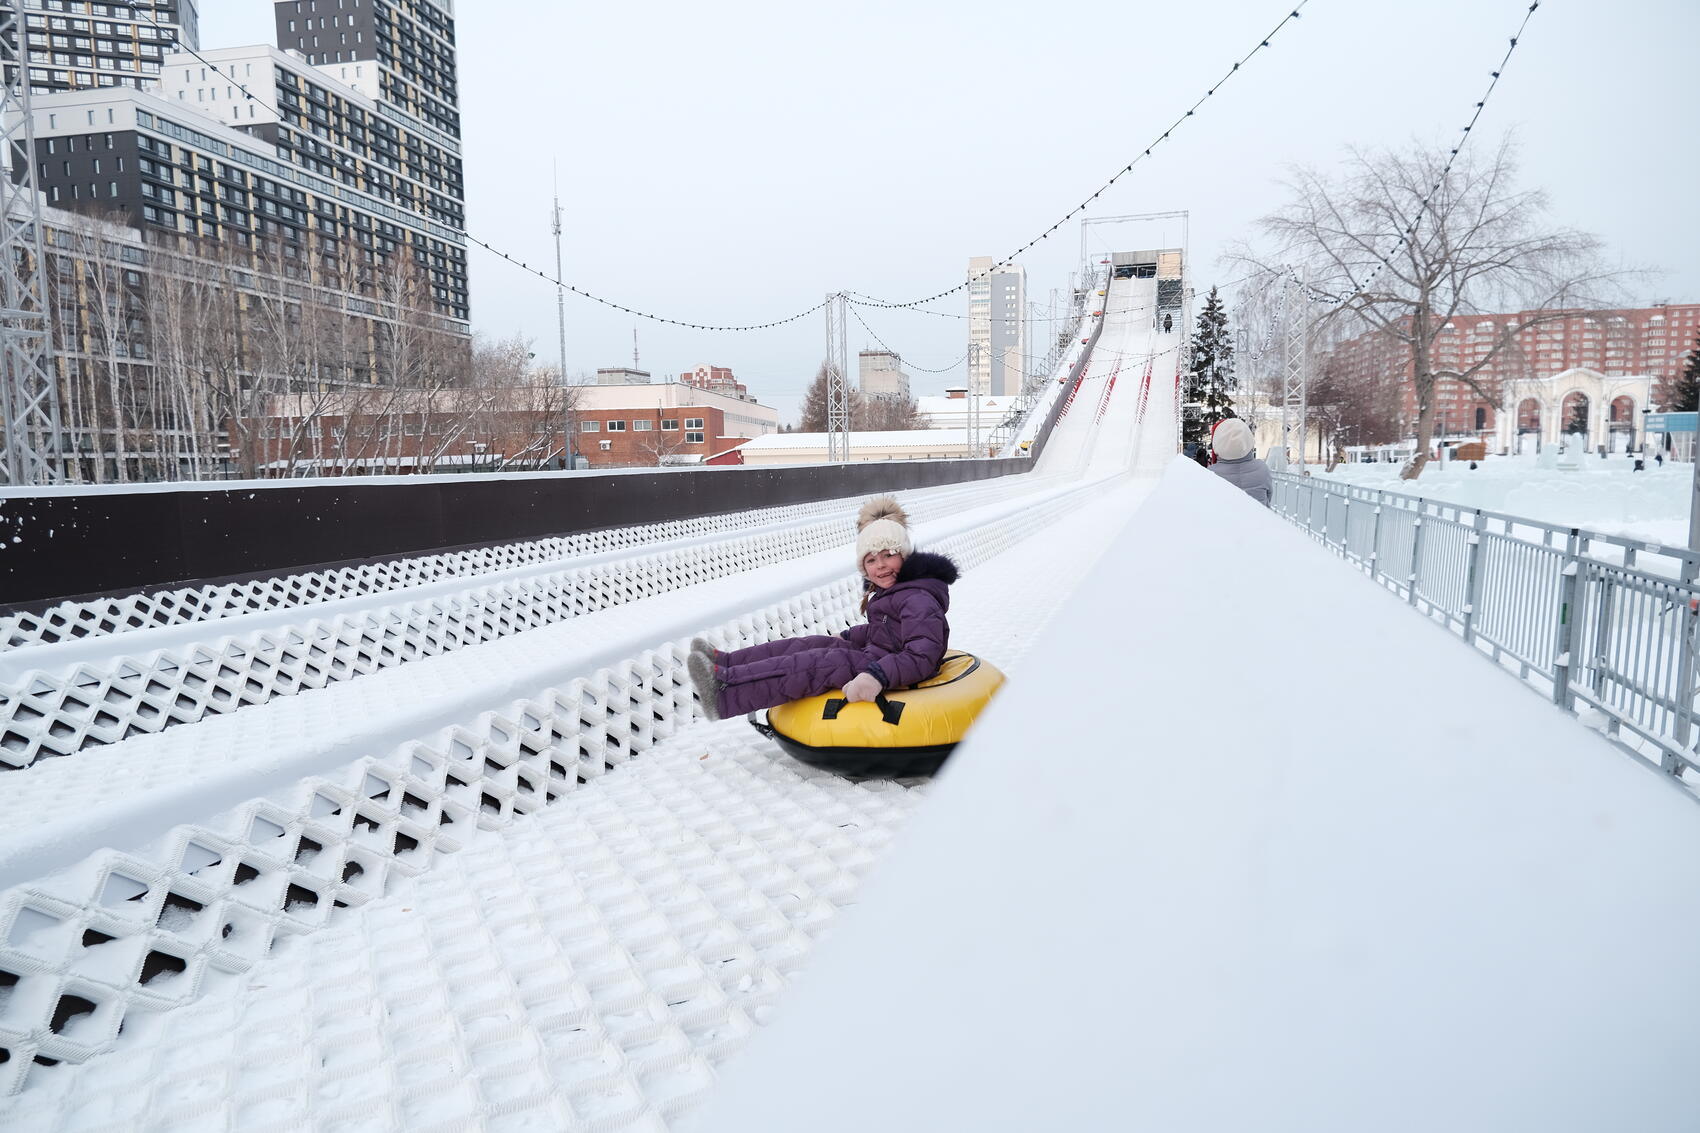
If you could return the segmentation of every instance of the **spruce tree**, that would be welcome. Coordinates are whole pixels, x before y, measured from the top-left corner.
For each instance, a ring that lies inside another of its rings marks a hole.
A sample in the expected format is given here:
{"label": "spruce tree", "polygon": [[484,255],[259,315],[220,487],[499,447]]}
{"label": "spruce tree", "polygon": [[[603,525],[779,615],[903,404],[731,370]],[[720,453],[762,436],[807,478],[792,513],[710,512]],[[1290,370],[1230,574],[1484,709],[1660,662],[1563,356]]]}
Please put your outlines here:
{"label": "spruce tree", "polygon": [[1192,346],[1192,366],[1185,385],[1185,401],[1200,406],[1196,414],[1188,413],[1183,425],[1183,441],[1204,441],[1218,422],[1232,414],[1234,388],[1232,339],[1228,330],[1226,310],[1216,287],[1212,287],[1198,318]]}
{"label": "spruce tree", "polygon": [[1689,354],[1685,368],[1672,388],[1670,404],[1666,407],[1667,411],[1683,412],[1700,410],[1700,332],[1697,332],[1695,348]]}

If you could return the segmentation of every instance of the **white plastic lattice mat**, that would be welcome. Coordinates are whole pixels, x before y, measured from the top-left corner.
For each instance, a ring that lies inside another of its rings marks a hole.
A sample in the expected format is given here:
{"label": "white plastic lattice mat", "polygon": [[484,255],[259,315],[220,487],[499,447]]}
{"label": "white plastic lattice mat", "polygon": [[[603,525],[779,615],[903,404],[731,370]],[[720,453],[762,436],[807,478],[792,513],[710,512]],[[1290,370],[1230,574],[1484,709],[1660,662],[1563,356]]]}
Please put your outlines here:
{"label": "white plastic lattice mat", "polygon": [[[599,1077],[577,1062],[564,1079],[551,1078],[549,1024],[533,1028],[524,1003],[503,1002],[501,1032],[518,1044],[491,1063],[483,1057],[478,1027],[456,1024],[461,1001],[482,1009],[495,992],[431,998],[413,1011],[390,1007],[382,992],[392,984],[415,992],[426,985],[407,973],[423,969],[417,949],[441,938],[410,926],[414,950],[384,947],[391,923],[406,924],[414,892],[432,892],[439,878],[462,877],[462,866],[444,873],[445,864],[477,859],[493,839],[528,838],[533,818],[520,816],[507,826],[470,835],[470,846],[448,858],[438,856],[425,875],[406,881],[411,866],[392,873],[387,895],[339,914],[329,909],[283,938],[239,993],[213,987],[197,1002],[154,1018],[138,1014],[115,1054],[96,1059],[82,1068],[37,1069],[17,1111],[52,1128],[176,1128],[198,1113],[215,1127],[332,1128],[359,1112],[362,1127],[410,1129],[420,1126],[420,1097],[454,1097],[444,1129],[476,1110],[490,1129],[539,1120],[544,1128],[640,1127],[665,1119],[695,1101],[707,1087],[706,1068],[737,1048],[783,982],[782,978],[806,953],[809,940],[852,890],[858,866],[824,887],[812,879],[825,865],[785,867],[810,883],[797,924],[766,919],[745,927],[729,917],[760,964],[732,963],[740,978],[731,986],[701,984],[701,995],[677,1000],[673,982],[711,979],[703,962],[671,963],[693,949],[666,944],[667,964],[607,977],[620,991],[603,993],[604,977],[572,972],[556,981],[569,989],[548,1002],[571,1004],[572,1021],[565,1032],[599,1052],[590,1062],[605,1069]],[[1090,506],[1029,530],[1030,538],[998,542],[1016,551],[988,558],[964,546],[968,559],[977,564],[955,591],[956,640],[1009,667],[1017,662],[1033,632],[1048,619],[1081,572],[1088,569],[1138,497],[1132,488],[1102,495]],[[665,742],[635,762],[569,792],[535,817],[553,831],[566,815],[649,807],[648,796],[632,793],[627,781],[648,782],[651,775],[681,775],[679,752],[686,763],[781,768],[804,780],[820,779],[754,738],[739,721],[693,731]],[[771,789],[765,770],[720,808],[762,828],[788,823],[795,799]],[[506,930],[496,908],[466,906],[465,898],[441,919],[464,927],[475,941]],[[422,1026],[452,1046],[435,1051],[426,1062],[443,1073],[436,1078],[410,1069],[409,1057]],[[537,965],[504,956],[488,962],[493,987],[526,982]],[[290,1083],[269,1043],[280,1032],[289,1051],[330,1051],[294,1070]],[[599,995],[612,995],[620,1018],[596,1033],[577,1012],[597,1005]],[[322,858],[344,869],[349,860],[381,865],[357,837],[347,850],[329,844]],[[646,1040],[641,1053],[659,1051],[657,1063],[632,1058],[620,1041],[625,1026],[636,1026]],[[443,812],[457,811],[444,850],[466,843],[468,809],[443,800]],[[743,871],[746,852],[741,843],[728,843],[730,859],[704,869]],[[327,982],[326,970],[376,982],[377,994],[357,983]],[[359,789],[326,799],[357,804],[365,791],[355,776],[341,776]],[[347,999],[346,1016],[325,1016],[317,1005]],[[377,835],[387,843],[395,821],[379,810]],[[830,792],[853,790],[848,784],[824,778],[814,788]],[[757,908],[762,902],[747,893],[735,900],[736,908]],[[232,1046],[207,1040],[208,1035],[246,1035]],[[363,1081],[389,1091],[378,1099],[361,1093]],[[380,1032],[343,1033],[362,1019]],[[581,1078],[596,1085],[589,1095],[573,1093]],[[763,898],[785,907],[792,898],[762,892]],[[594,946],[598,957],[620,953],[604,942]],[[355,1094],[363,1099],[353,1111],[340,1106]],[[432,1084],[410,1093],[409,1084],[429,1078]],[[491,1080],[488,1086],[478,1067],[492,1065]],[[874,845],[857,841],[857,860]],[[656,1016],[655,996],[672,1016]],[[87,1075],[88,1089],[65,1084]],[[288,992],[278,990],[280,978],[295,981]],[[355,973],[349,956],[366,955]],[[318,959],[304,963],[291,959],[304,953]],[[586,906],[596,906],[595,894],[586,893]],[[508,1089],[523,1080],[536,1088]],[[315,875],[303,875],[307,884],[320,884]],[[158,1081],[142,1092],[135,1083]],[[467,743],[489,743],[468,733]]]}

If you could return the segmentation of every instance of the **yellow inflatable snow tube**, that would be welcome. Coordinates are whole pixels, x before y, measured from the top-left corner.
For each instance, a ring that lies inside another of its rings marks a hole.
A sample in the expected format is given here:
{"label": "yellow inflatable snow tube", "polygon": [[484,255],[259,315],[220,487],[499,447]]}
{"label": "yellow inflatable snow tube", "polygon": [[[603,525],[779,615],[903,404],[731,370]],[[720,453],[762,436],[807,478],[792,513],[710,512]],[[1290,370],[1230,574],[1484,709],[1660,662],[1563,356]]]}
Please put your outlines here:
{"label": "yellow inflatable snow tube", "polygon": [[780,744],[801,762],[856,778],[933,775],[1007,678],[996,667],[968,652],[949,651],[936,675],[911,688],[889,690],[874,702],[847,703],[841,689],[770,708],[766,724],[755,723],[757,729]]}

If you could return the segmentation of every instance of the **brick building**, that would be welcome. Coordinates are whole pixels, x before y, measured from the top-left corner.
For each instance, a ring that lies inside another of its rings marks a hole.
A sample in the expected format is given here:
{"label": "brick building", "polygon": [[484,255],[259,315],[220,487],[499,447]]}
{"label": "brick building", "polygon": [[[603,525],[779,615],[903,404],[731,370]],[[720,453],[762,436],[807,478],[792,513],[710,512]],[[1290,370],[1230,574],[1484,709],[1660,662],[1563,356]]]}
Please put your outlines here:
{"label": "brick building", "polygon": [[777,431],[777,410],[675,382],[642,385],[529,386],[501,389],[460,388],[431,391],[353,391],[331,394],[297,394],[272,399],[267,416],[247,431],[262,475],[351,475],[432,472],[557,469],[563,466],[565,427],[572,425],[575,457],[581,466],[609,468],[692,464],[745,440]]}
{"label": "brick building", "polygon": [[[686,381],[645,385],[582,386],[578,408],[578,455],[592,467],[635,467],[698,462],[743,440],[778,431],[778,411],[753,401],[735,382],[737,393],[728,393],[724,384],[709,389]],[[730,379],[730,371],[716,367],[726,378]]]}
{"label": "brick building", "polygon": [[[1523,331],[1475,376],[1490,391],[1506,380],[1546,379],[1573,369],[1585,369],[1607,377],[1647,376],[1652,379],[1654,406],[1632,405],[1630,412],[1662,406],[1672,383],[1680,375],[1700,329],[1700,304],[1658,304],[1645,308],[1572,313]],[[1401,425],[1404,432],[1415,431],[1416,410],[1408,348],[1378,332],[1369,332],[1335,346],[1326,360],[1343,382],[1359,385],[1393,379],[1402,387]],[[1486,355],[1505,325],[1516,325],[1536,316],[1536,311],[1457,317],[1443,328],[1432,359],[1438,372],[1463,372]],[[1441,377],[1436,384],[1436,435],[1491,437],[1496,427],[1496,404],[1483,399],[1462,382]]]}

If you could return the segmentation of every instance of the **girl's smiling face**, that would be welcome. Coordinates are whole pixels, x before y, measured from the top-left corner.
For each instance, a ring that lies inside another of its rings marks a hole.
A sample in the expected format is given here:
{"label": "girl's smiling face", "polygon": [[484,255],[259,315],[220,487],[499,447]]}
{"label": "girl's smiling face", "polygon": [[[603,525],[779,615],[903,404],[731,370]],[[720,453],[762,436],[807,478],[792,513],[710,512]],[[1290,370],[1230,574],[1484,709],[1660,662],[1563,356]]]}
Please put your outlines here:
{"label": "girl's smiling face", "polygon": [[871,552],[862,559],[862,572],[879,589],[887,589],[894,583],[905,557],[899,552],[888,550]]}

